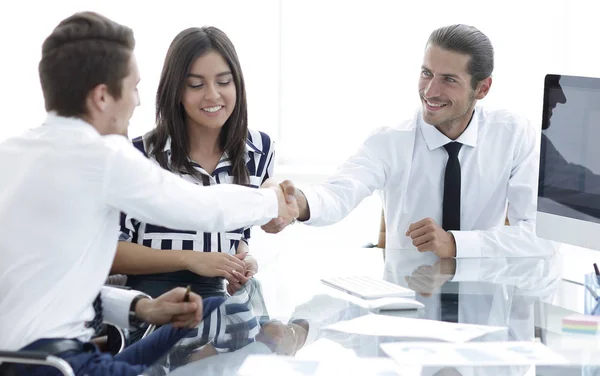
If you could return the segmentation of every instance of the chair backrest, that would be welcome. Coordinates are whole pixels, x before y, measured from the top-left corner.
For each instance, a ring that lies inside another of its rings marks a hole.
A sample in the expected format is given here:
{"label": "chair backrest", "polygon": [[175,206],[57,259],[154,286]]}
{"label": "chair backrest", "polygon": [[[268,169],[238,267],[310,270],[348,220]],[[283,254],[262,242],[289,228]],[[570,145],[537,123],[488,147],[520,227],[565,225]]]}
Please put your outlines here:
{"label": "chair backrest", "polygon": [[0,374],[7,376],[17,376],[19,371],[15,366],[16,364],[31,365],[39,365],[52,367],[60,371],[65,376],[76,376],[72,368],[66,361],[60,358],[41,351],[0,351]]}

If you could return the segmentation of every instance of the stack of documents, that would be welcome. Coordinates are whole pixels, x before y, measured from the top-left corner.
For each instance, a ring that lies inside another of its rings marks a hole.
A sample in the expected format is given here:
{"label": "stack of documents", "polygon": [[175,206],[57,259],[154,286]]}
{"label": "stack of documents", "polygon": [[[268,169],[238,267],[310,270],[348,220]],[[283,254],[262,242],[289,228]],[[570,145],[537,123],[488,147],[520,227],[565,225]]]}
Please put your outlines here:
{"label": "stack of documents", "polygon": [[262,355],[250,355],[244,362],[238,372],[238,376],[325,376],[334,375],[357,376],[416,376],[421,375],[422,369],[420,366],[401,367],[391,359],[387,358],[345,358],[314,360],[302,360],[291,357],[284,356]]}
{"label": "stack of documents", "polygon": [[444,322],[424,319],[420,319],[374,314],[369,314],[349,320],[339,322],[325,327],[322,329],[355,334],[391,337],[397,337],[405,339],[417,340],[438,341],[460,343],[467,342],[479,337],[492,333],[507,333],[507,327],[490,326]]}
{"label": "stack of documents", "polygon": [[560,355],[538,342],[518,342],[478,342],[458,344],[450,343],[406,342],[380,344],[380,348],[400,365],[439,366],[467,366],[471,367],[484,366],[548,365],[567,365],[568,361]]}

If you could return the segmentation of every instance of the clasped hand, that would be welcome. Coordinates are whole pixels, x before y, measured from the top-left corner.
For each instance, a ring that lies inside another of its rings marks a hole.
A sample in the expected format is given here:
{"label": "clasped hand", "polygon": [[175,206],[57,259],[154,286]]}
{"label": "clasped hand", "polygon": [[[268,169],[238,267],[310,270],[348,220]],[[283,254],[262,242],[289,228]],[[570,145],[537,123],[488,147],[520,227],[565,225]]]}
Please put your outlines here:
{"label": "clasped hand", "polygon": [[288,180],[278,183],[274,178],[268,178],[260,188],[272,188],[277,194],[279,205],[279,216],[268,223],[262,226],[262,229],[269,233],[277,233],[290,224],[299,216],[299,209],[296,197],[296,189],[293,183]]}

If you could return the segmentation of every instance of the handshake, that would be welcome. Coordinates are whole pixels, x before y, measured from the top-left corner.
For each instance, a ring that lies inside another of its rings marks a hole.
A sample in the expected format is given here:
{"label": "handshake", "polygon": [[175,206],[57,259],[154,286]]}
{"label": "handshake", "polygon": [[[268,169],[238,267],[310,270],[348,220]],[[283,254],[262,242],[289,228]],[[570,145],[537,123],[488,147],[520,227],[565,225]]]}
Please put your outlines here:
{"label": "handshake", "polygon": [[261,227],[265,232],[275,234],[281,231],[290,224],[293,224],[298,217],[301,220],[307,220],[309,217],[308,207],[306,199],[301,191],[297,189],[291,181],[287,180],[279,183],[273,178],[269,178],[262,184],[261,188],[273,189],[277,194],[279,209],[278,217],[273,219],[269,222]]}

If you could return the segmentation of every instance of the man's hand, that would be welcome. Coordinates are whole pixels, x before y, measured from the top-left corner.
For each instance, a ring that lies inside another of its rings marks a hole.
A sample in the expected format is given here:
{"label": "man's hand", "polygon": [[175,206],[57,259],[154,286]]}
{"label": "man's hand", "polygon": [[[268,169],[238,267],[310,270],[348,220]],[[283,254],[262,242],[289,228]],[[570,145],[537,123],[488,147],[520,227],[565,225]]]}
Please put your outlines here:
{"label": "man's hand", "polygon": [[[265,232],[275,234],[280,232],[297,218],[303,221],[310,218],[310,214],[306,200],[303,193],[295,187],[291,181],[285,180],[278,185],[283,192],[286,200],[288,204],[296,203],[298,214],[292,219],[287,219],[280,215],[279,217],[272,220],[261,227]],[[275,188],[277,182],[273,179],[269,179],[261,186],[264,188]]]}
{"label": "man's hand", "polygon": [[287,224],[291,223],[293,221],[298,217],[299,213],[295,195],[295,188],[292,182],[286,180],[280,184],[277,184],[273,177],[265,181],[261,187],[264,188],[271,188],[276,192],[279,204],[279,217],[275,219]]}
{"label": "man's hand", "polygon": [[410,237],[412,240],[412,244],[421,252],[431,251],[441,258],[447,258],[456,257],[456,246],[454,237],[451,232],[444,231],[432,218],[426,218],[410,225],[405,235]]}
{"label": "man's hand", "polygon": [[294,355],[298,349],[302,347],[306,338],[306,334],[307,330],[301,326],[295,323],[291,323],[287,325],[275,320],[271,320],[264,324],[261,328],[259,334],[254,338],[258,341],[263,343],[269,347],[271,351],[279,355]]}
{"label": "man's hand", "polygon": [[184,254],[184,259],[183,263],[186,265],[186,269],[198,275],[209,277],[222,277],[226,279],[231,283],[240,283],[240,276],[244,277],[247,273],[246,263],[240,257],[236,257],[225,253],[215,252],[201,252],[189,251]]}
{"label": "man's hand", "polygon": [[423,296],[427,297],[437,290],[454,276],[456,265],[456,260],[452,258],[440,259],[433,265],[421,265],[409,276],[405,277],[408,287]]}
{"label": "man's hand", "polygon": [[194,293],[189,293],[189,302],[184,302],[185,288],[179,287],[169,291],[155,299],[142,299],[138,301],[135,307],[135,313],[142,320],[151,324],[160,325],[171,323],[174,327],[179,328],[187,327],[191,328],[195,327],[201,322],[203,310],[202,298],[198,295]]}

